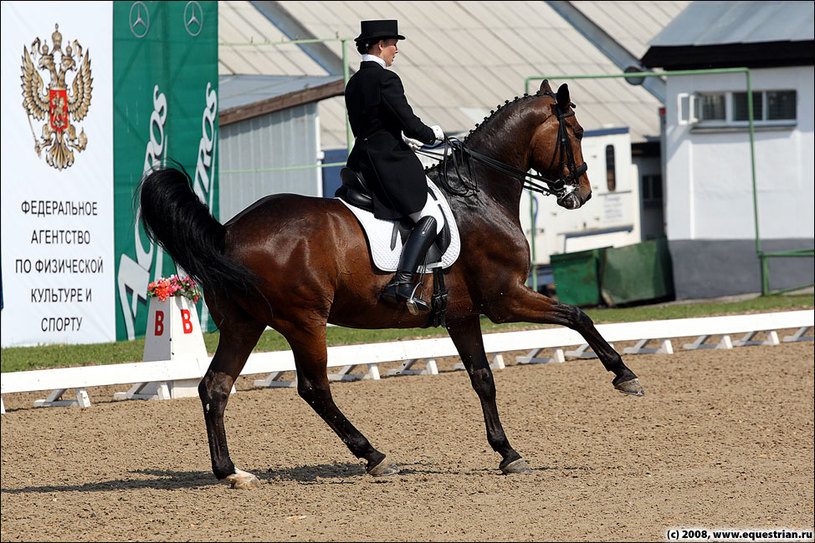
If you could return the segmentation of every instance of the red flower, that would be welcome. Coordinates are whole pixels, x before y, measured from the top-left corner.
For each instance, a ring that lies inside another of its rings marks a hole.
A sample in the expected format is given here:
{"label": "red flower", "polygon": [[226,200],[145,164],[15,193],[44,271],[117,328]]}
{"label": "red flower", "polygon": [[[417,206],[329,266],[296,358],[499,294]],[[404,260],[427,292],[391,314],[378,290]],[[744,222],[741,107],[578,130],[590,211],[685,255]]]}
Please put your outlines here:
{"label": "red flower", "polygon": [[192,300],[195,304],[200,300],[201,294],[201,290],[195,282],[195,281],[188,277],[180,278],[175,274],[167,278],[160,278],[148,284],[148,296],[157,297],[162,301],[166,301],[169,297],[176,296],[182,296]]}

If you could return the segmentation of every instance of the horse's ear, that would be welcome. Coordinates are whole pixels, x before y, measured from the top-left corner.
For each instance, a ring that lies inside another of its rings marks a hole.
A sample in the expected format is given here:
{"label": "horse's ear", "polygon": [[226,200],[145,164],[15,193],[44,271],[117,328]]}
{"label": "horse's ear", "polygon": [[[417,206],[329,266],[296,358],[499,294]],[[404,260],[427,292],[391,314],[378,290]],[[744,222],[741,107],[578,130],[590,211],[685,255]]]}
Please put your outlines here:
{"label": "horse's ear", "polygon": [[548,79],[544,79],[541,85],[537,94],[542,95],[548,92],[551,93],[552,91],[551,87],[550,87]]}
{"label": "horse's ear", "polygon": [[570,99],[570,95],[568,85],[564,83],[559,88],[557,92],[557,101],[558,107],[560,111],[565,113],[569,108],[571,103]]}

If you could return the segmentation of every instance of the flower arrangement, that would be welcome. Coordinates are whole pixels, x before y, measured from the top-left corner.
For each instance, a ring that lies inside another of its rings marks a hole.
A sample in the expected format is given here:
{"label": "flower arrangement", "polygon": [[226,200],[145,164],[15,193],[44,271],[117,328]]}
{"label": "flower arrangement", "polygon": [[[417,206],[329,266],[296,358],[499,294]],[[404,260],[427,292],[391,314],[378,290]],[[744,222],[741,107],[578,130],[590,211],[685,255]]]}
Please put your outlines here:
{"label": "flower arrangement", "polygon": [[193,303],[197,303],[202,295],[201,290],[197,283],[189,277],[180,278],[174,274],[167,278],[161,278],[148,284],[148,297],[158,297],[162,302],[173,296],[182,296],[192,300]]}

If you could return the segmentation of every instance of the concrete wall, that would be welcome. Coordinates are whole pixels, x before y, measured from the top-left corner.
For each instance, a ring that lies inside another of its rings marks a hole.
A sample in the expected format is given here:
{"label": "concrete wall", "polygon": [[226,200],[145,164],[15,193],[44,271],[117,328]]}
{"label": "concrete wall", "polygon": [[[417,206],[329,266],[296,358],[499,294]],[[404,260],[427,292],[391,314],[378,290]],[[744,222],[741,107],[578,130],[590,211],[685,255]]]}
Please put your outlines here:
{"label": "concrete wall", "polygon": [[[761,292],[760,262],[757,255],[754,241],[746,240],[669,240],[669,248],[673,265],[674,285],[677,299],[710,298],[722,296]],[[790,288],[812,283],[815,270],[812,258],[785,257],[769,259],[769,285],[771,290]],[[764,240],[761,248],[765,252],[773,252],[809,248],[813,248],[813,239],[798,239]]]}

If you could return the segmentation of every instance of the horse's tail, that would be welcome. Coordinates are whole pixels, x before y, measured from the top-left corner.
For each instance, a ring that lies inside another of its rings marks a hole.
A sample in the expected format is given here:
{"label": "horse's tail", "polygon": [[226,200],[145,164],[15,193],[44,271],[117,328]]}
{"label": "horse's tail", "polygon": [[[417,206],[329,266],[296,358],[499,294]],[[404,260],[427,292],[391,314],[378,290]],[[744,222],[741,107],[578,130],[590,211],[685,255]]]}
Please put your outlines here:
{"label": "horse's tail", "polygon": [[149,238],[162,246],[180,268],[205,288],[235,291],[245,294],[251,291],[260,292],[259,286],[260,278],[241,263],[224,254],[226,228],[212,216],[208,207],[200,201],[192,188],[190,177],[183,168],[153,168],[141,181],[140,190],[141,222]]}

